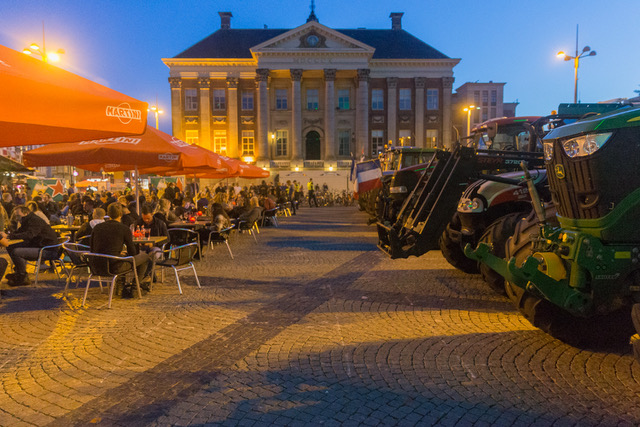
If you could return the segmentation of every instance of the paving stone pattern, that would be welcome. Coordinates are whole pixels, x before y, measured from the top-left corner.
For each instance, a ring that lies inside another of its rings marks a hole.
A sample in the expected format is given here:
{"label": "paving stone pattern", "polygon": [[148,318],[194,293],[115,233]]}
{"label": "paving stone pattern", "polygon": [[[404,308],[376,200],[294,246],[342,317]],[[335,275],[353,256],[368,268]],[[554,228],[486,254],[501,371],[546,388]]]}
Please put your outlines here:
{"label": "paving stone pattern", "polygon": [[82,285],[62,299],[63,283],[50,273],[38,287],[10,289],[3,283],[0,310],[0,426],[47,425],[185,426],[190,425],[569,425],[640,425],[640,369],[627,347],[594,351],[572,348],[534,329],[503,297],[493,294],[478,276],[467,275],[450,267],[438,252],[406,260],[390,260],[376,249],[375,228],[366,226],[366,216],[353,208],[302,209],[297,216],[281,219],[281,228],[261,228],[257,245],[249,235],[235,236],[231,244],[236,259],[231,261],[224,246],[215,247],[196,265],[203,288],[198,290],[192,278],[185,277],[181,296],[170,274],[141,300],[115,298],[112,310],[106,308],[107,297],[96,287],[90,289],[87,306],[81,309]]}

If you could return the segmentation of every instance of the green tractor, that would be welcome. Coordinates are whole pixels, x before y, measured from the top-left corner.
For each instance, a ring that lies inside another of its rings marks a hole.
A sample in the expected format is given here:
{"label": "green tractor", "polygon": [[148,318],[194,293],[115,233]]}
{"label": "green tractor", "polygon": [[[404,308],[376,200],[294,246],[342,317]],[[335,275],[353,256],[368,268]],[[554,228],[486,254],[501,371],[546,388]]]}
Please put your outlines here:
{"label": "green tractor", "polygon": [[[634,330],[640,332],[640,175],[640,108],[625,108],[610,113],[592,116],[553,130],[543,140],[544,155],[553,203],[543,205],[535,196],[537,191],[531,182],[529,186],[535,210],[526,218],[519,221],[514,234],[505,245],[506,259],[496,257],[488,244],[480,244],[474,251],[470,245],[465,246],[465,255],[486,265],[506,278],[506,292],[518,308],[533,325],[570,344],[578,346],[601,346],[628,341]],[[634,340],[635,357],[640,356],[640,341]]]}

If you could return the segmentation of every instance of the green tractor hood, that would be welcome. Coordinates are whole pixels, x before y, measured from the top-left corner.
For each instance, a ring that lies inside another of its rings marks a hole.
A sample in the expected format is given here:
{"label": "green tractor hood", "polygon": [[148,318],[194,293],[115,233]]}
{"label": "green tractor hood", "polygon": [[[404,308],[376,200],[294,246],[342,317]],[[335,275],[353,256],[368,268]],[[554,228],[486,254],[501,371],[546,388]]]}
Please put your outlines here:
{"label": "green tractor hood", "polygon": [[553,130],[546,135],[544,140],[550,140],[593,132],[600,132],[609,131],[622,128],[640,126],[640,108],[624,108],[605,114],[601,114],[577,121],[571,124],[568,124]]}

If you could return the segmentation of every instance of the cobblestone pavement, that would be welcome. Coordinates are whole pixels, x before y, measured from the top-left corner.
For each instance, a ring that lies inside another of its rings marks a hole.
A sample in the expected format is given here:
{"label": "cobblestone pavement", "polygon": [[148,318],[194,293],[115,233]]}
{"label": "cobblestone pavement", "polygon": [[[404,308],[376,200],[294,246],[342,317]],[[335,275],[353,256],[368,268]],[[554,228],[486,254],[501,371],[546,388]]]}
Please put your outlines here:
{"label": "cobblestone pavement", "polygon": [[73,289],[68,299],[62,298],[62,283],[49,274],[39,287],[9,289],[3,284],[3,299],[0,305],[0,425],[180,425],[534,425],[640,425],[640,368],[626,348],[596,352],[572,348],[536,330],[502,297],[492,293],[477,276],[466,275],[450,267],[438,252],[406,260],[390,260],[376,249],[375,230],[355,208],[304,209],[295,217],[281,219],[281,228],[262,228],[257,245],[249,235],[235,237],[231,244],[236,259],[231,261],[224,246],[213,248],[197,266],[203,288],[198,290],[192,278],[185,277],[181,297],[171,277],[140,300],[115,298],[112,310],[106,308],[106,295],[92,287],[86,308],[79,307],[83,289]]}

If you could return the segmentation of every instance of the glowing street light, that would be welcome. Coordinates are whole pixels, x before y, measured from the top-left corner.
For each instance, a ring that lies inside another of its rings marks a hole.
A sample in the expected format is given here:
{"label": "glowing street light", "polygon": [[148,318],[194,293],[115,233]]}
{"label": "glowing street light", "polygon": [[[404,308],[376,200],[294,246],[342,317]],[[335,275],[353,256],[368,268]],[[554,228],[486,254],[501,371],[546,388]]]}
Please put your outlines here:
{"label": "glowing street light", "polygon": [[475,110],[480,110],[480,107],[477,107],[473,105],[469,105],[469,106],[464,108],[463,111],[467,112],[467,136],[470,136],[471,112]]}
{"label": "glowing street light", "polygon": [[66,54],[63,49],[59,49],[54,52],[47,52],[46,49],[45,38],[44,21],[42,22],[43,34],[43,38],[42,47],[33,42],[29,47],[24,48],[22,52],[28,55],[38,55],[43,62],[58,62],[60,59],[60,55]]}
{"label": "glowing street light", "polygon": [[163,114],[163,110],[160,110],[157,105],[149,106],[151,107],[147,110],[154,113],[155,115],[156,130],[157,129],[159,129],[159,114]]}
{"label": "glowing street light", "polygon": [[564,59],[564,61],[574,60],[574,103],[577,103],[578,77],[578,73],[579,63],[580,58],[591,56],[596,56],[596,51],[592,51],[589,46],[585,46],[579,54],[578,50],[578,24],[576,27],[576,41],[575,56],[571,56],[562,51],[558,52],[557,56]]}

